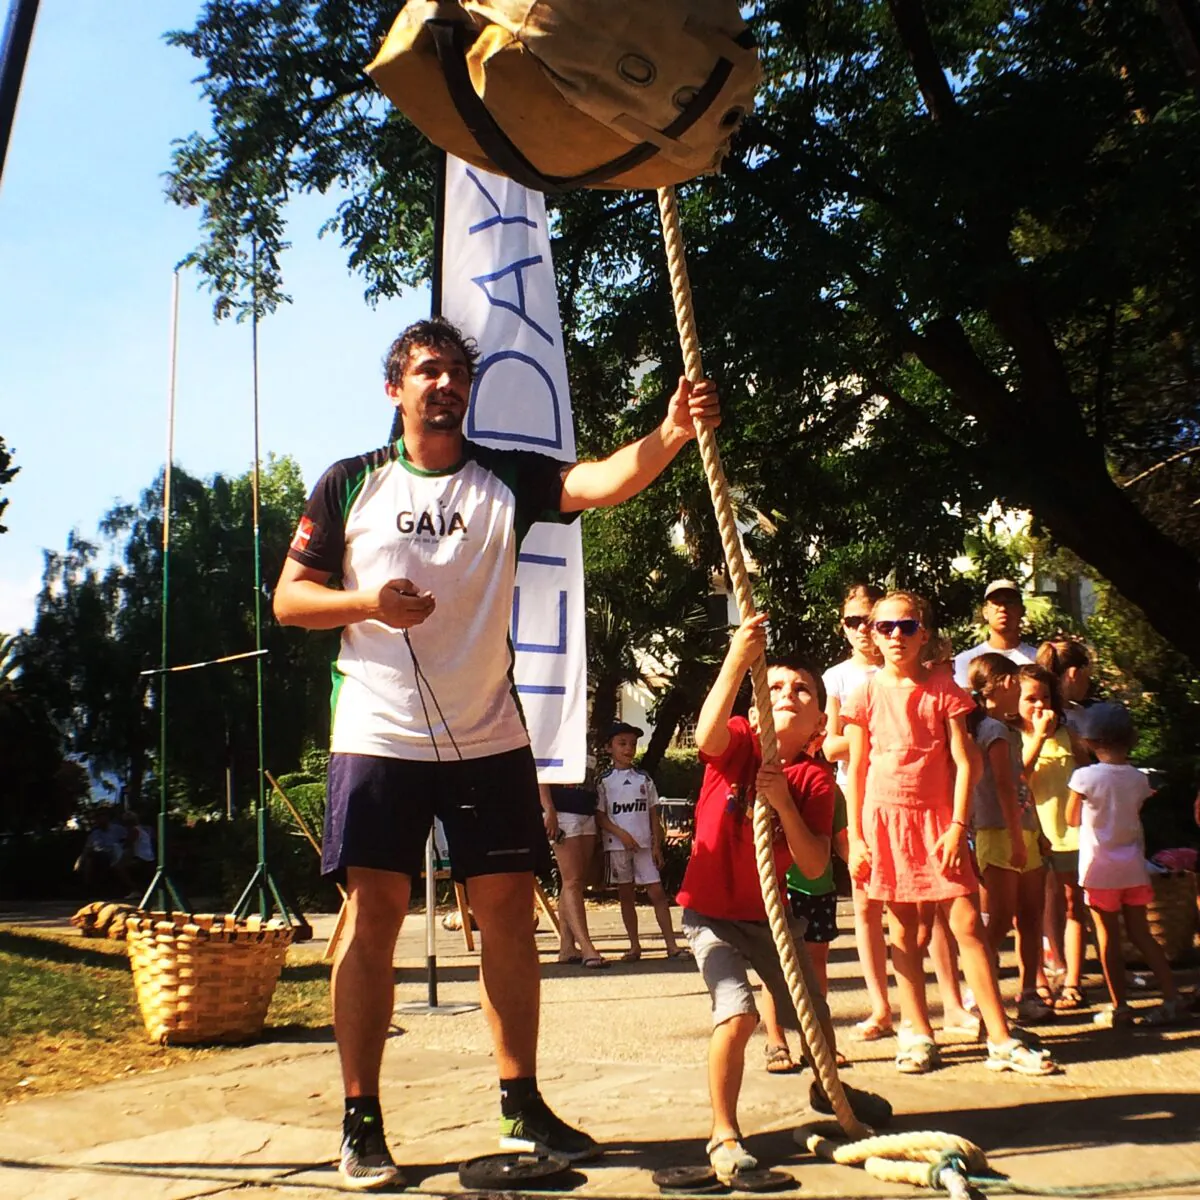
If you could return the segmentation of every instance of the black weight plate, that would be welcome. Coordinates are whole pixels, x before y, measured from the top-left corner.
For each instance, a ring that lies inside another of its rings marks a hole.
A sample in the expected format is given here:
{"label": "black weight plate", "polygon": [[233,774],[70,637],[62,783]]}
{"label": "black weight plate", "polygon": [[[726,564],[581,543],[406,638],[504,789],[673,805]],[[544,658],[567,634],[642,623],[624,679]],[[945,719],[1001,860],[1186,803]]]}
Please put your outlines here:
{"label": "black weight plate", "polygon": [[704,1194],[726,1190],[709,1166],[685,1166],[660,1169],[652,1174],[652,1182],[664,1193]]}
{"label": "black weight plate", "polygon": [[552,1155],[532,1153],[503,1153],[478,1157],[459,1164],[458,1173],[461,1185],[466,1189],[474,1191],[518,1191],[524,1188],[542,1186],[571,1169],[567,1159]]}
{"label": "black weight plate", "polygon": [[775,1191],[795,1186],[795,1180],[789,1173],[768,1169],[760,1168],[737,1172],[729,1185],[735,1190],[757,1193]]}

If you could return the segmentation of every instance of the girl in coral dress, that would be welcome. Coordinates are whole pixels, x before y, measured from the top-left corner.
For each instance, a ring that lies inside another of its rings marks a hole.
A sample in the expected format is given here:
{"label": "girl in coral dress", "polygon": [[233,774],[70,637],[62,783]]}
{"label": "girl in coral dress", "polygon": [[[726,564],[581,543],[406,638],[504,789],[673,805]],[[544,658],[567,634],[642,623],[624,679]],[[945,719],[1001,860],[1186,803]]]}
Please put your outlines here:
{"label": "girl in coral dress", "polygon": [[940,1065],[925,997],[924,958],[936,912],[944,911],[959,946],[963,969],[977,1001],[987,1035],[988,1067],[1033,1075],[1049,1074],[1057,1069],[1049,1056],[1009,1029],[984,936],[978,901],[978,885],[967,842],[972,784],[980,765],[965,722],[975,704],[947,673],[924,667],[925,647],[935,632],[929,603],[911,592],[891,592],[872,608],[872,635],[884,661],[881,669],[853,694],[842,710],[850,751],[847,793],[852,874],[865,884],[868,897],[886,904],[902,1018],[896,1067],[903,1073],[926,1073]]}

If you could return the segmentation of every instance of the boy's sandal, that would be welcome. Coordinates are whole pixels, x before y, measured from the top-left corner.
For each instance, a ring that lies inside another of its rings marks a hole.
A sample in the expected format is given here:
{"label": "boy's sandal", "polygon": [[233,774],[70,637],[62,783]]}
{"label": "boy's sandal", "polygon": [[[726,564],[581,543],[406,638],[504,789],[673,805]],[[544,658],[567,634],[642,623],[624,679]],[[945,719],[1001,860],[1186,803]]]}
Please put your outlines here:
{"label": "boy's sandal", "polygon": [[1040,1001],[1048,1006],[1053,1007],[1057,994],[1052,986],[1046,985],[1036,987],[1035,992],[1036,996]]}
{"label": "boy's sandal", "polygon": [[932,1038],[922,1035],[909,1035],[901,1039],[901,1044],[896,1056],[896,1068],[902,1074],[924,1074],[932,1072],[940,1065],[940,1058],[937,1046]]}
{"label": "boy's sandal", "polygon": [[668,952],[666,956],[668,959],[685,960],[689,960],[693,958],[692,950],[688,947],[678,947],[672,952]]}
{"label": "boy's sandal", "polygon": [[1016,1073],[1029,1076],[1041,1076],[1055,1073],[1059,1069],[1046,1050],[1033,1047],[1015,1036],[1002,1043],[993,1043],[989,1041],[987,1045],[988,1054],[987,1065],[989,1069],[999,1071],[1010,1070]]}
{"label": "boy's sandal", "polygon": [[578,960],[578,964],[586,969],[594,970],[607,969],[610,965],[609,961],[599,956],[593,956]]}
{"label": "boy's sandal", "polygon": [[705,1146],[712,1169],[721,1183],[729,1185],[739,1173],[755,1170],[758,1165],[757,1159],[746,1151],[737,1136],[731,1135],[724,1138],[714,1138]]}
{"label": "boy's sandal", "polygon": [[1076,1011],[1087,1007],[1087,1001],[1081,988],[1077,985],[1063,985],[1054,1003],[1056,1012]]}
{"label": "boy's sandal", "polygon": [[775,1045],[767,1044],[764,1048],[766,1061],[765,1066],[766,1071],[771,1074],[794,1074],[798,1068],[786,1045]]}
{"label": "boy's sandal", "polygon": [[625,963],[639,962],[641,958],[641,950],[636,951],[631,949],[621,954],[618,961]]}

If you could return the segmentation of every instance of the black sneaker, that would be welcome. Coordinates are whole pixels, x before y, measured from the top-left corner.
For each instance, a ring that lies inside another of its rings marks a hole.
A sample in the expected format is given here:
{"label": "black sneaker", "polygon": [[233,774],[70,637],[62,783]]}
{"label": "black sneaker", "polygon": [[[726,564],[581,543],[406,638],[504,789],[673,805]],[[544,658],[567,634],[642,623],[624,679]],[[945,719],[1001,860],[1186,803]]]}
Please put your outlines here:
{"label": "black sneaker", "polygon": [[[886,1099],[873,1093],[843,1085],[845,1095],[856,1118],[863,1123],[874,1128],[879,1128],[887,1124],[892,1116],[892,1107]],[[809,1099],[810,1107],[816,1112],[823,1115],[834,1115],[834,1109],[819,1081],[814,1080],[810,1086]]]}
{"label": "black sneaker", "polygon": [[359,1115],[344,1123],[339,1172],[343,1186],[357,1190],[381,1189],[389,1186],[404,1187],[404,1181],[388,1149],[381,1119],[370,1115]]}
{"label": "black sneaker", "polygon": [[589,1135],[568,1125],[553,1113],[540,1098],[518,1115],[510,1117],[501,1116],[499,1145],[501,1150],[555,1155],[572,1163],[597,1156],[601,1152],[598,1143]]}

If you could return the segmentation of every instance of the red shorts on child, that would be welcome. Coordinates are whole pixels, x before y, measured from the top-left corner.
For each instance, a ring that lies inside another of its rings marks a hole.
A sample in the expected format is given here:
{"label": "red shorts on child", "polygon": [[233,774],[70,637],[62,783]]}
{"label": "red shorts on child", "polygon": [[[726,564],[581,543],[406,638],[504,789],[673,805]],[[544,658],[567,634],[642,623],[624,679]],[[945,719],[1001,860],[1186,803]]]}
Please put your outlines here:
{"label": "red shorts on child", "polygon": [[1084,889],[1085,903],[1089,908],[1108,913],[1118,913],[1125,906],[1135,906],[1146,907],[1154,898],[1152,886],[1141,884],[1132,887]]}

